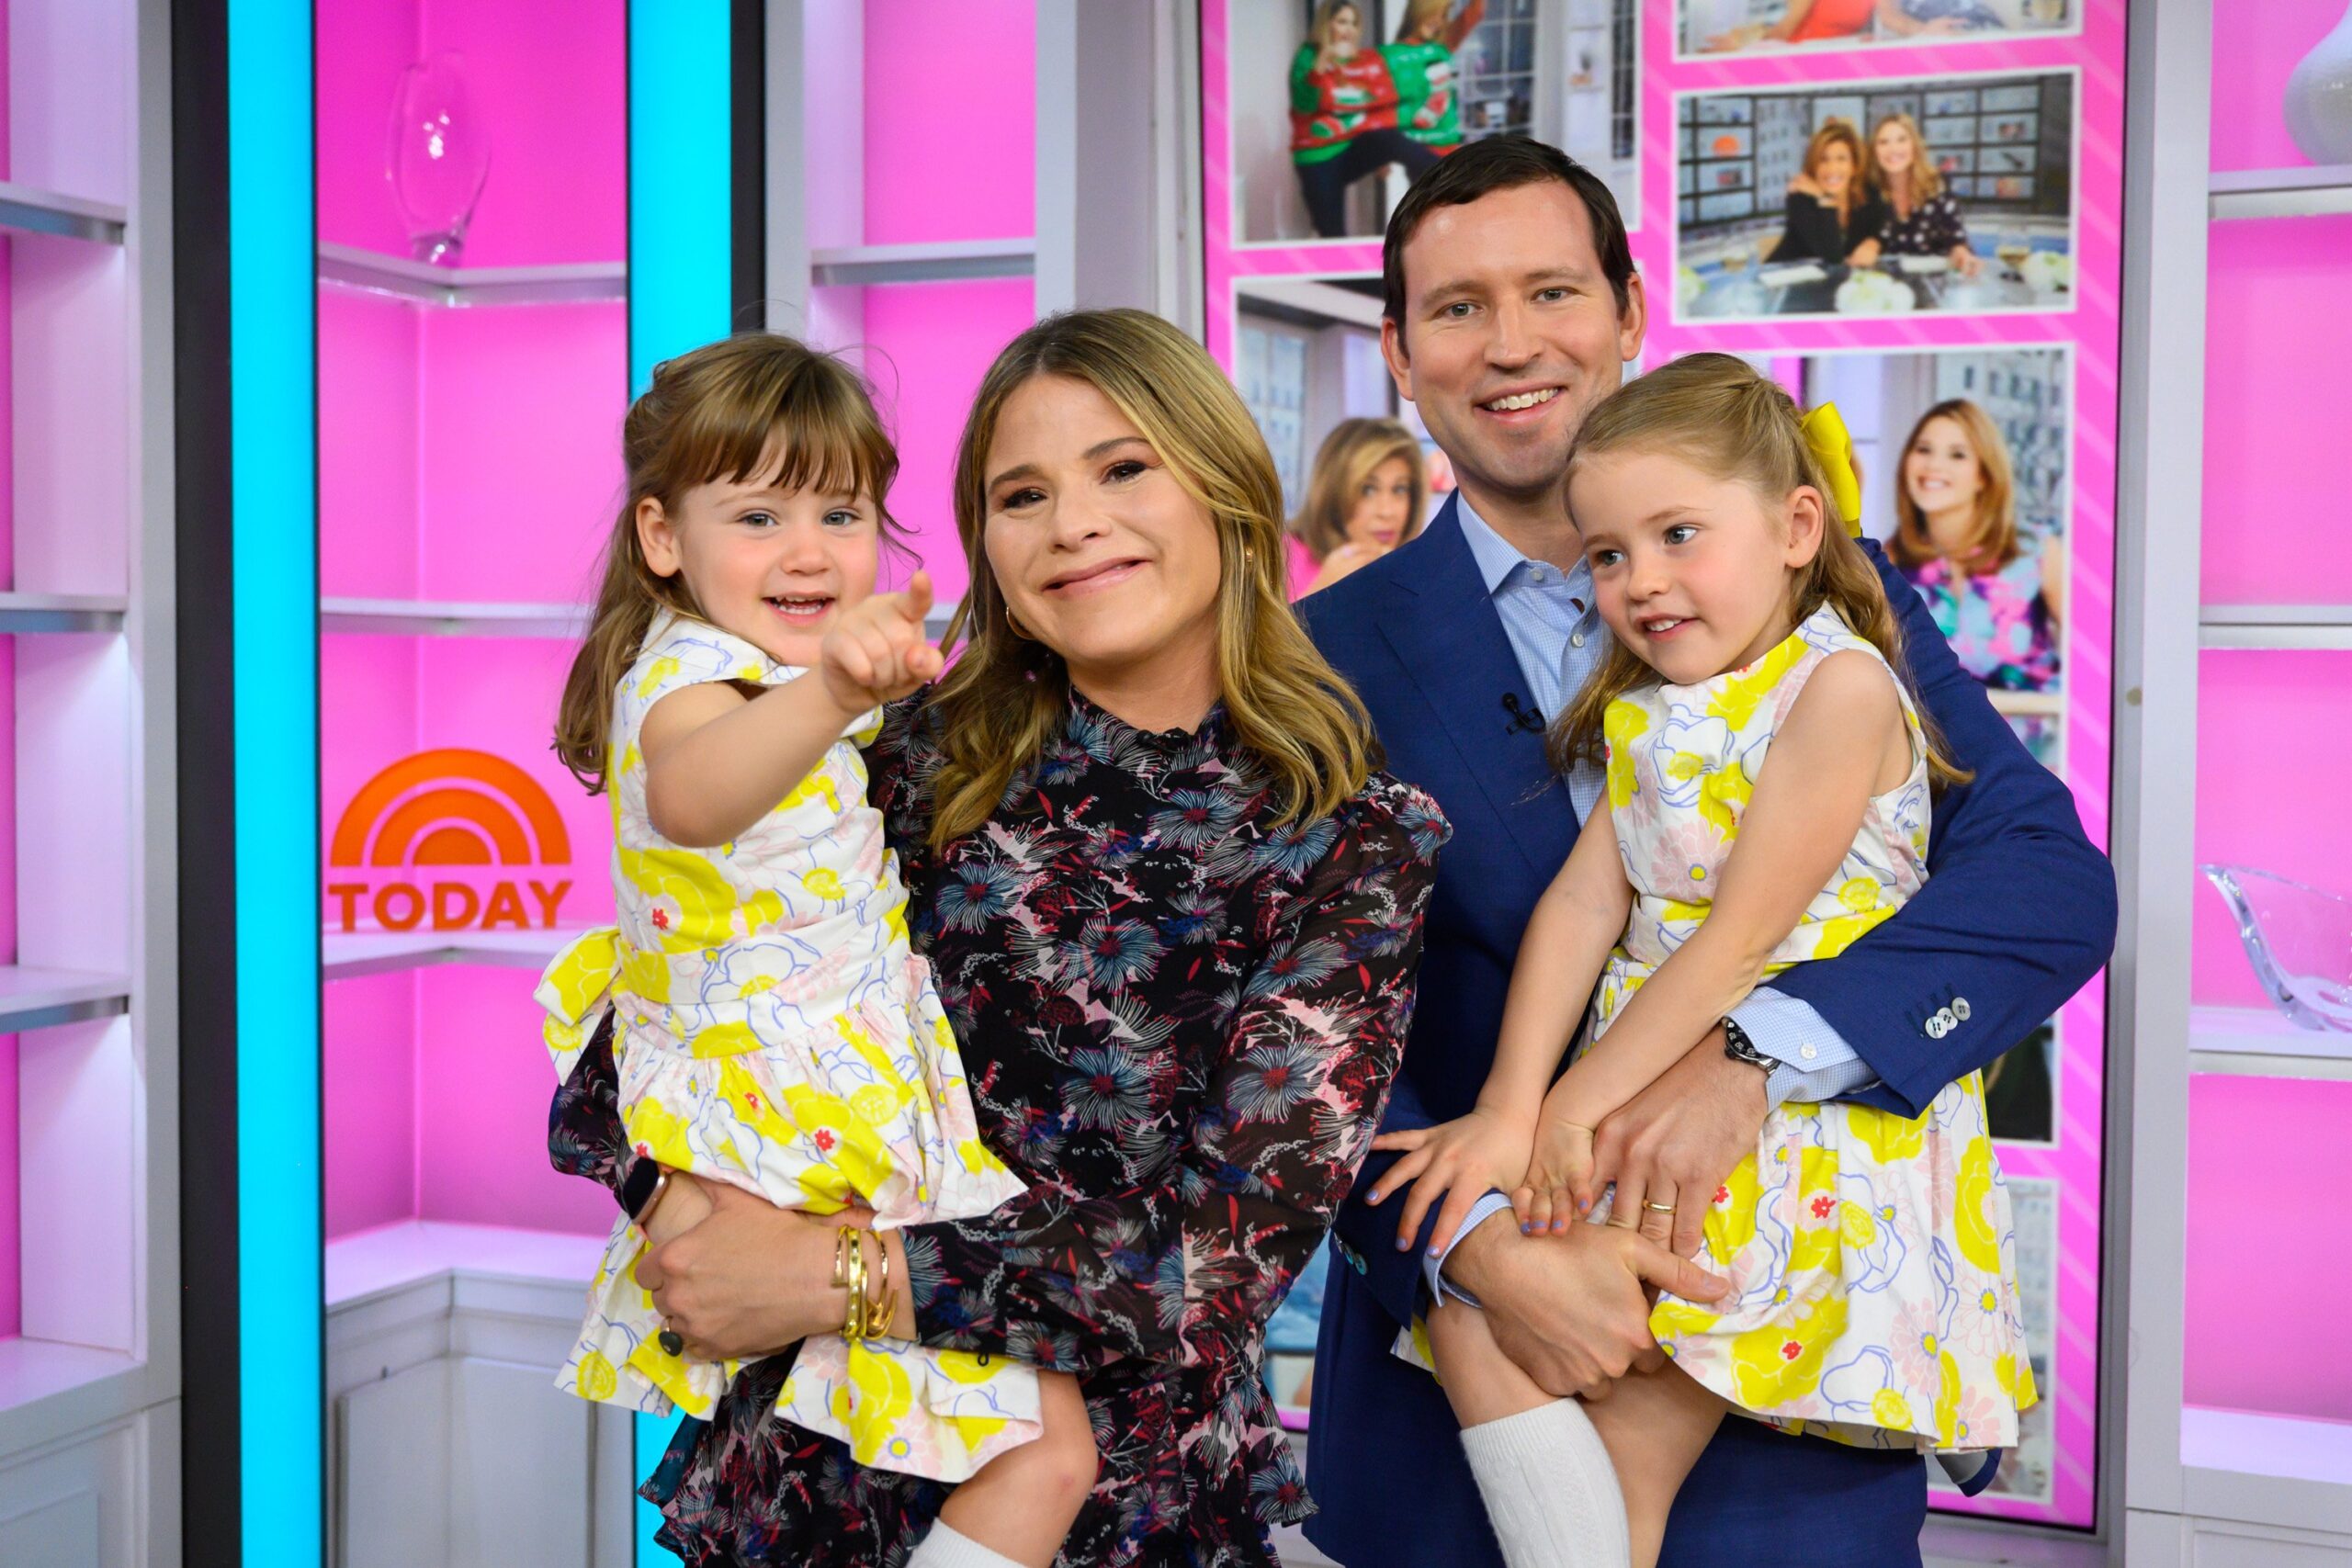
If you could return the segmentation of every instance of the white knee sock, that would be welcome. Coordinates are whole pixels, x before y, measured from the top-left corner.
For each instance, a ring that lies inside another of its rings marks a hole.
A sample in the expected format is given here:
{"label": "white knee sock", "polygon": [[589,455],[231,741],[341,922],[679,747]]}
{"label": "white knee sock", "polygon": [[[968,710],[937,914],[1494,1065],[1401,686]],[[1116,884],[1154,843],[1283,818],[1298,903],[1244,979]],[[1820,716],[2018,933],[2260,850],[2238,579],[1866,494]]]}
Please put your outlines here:
{"label": "white knee sock", "polygon": [[1464,1428],[1460,1437],[1509,1568],[1624,1568],[1631,1559],[1627,1517],[1614,1470],[1601,1438],[1579,1403],[1565,1398],[1510,1417]]}
{"label": "white knee sock", "polygon": [[923,1538],[907,1562],[907,1568],[1021,1568],[1021,1564],[961,1534],[942,1520]]}

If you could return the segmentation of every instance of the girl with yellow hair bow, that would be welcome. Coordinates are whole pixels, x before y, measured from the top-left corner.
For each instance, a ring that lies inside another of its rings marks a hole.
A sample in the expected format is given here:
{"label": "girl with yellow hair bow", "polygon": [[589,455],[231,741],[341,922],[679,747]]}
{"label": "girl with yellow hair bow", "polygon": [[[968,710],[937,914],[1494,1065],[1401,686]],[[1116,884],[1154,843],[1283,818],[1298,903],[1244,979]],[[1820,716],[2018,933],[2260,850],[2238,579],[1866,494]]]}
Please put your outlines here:
{"label": "girl with yellow hair bow", "polygon": [[[1712,1303],[1661,1297],[1649,1325],[1671,1359],[1659,1372],[1628,1376],[1589,1410],[1549,1395],[1498,1349],[1478,1312],[1450,1301],[1432,1309],[1397,1350],[1435,1369],[1465,1429],[1553,1411],[1525,1430],[1549,1433],[1552,1449],[1532,1471],[1588,1501],[1592,1528],[1576,1541],[1513,1544],[1510,1471],[1475,1464],[1510,1562],[1655,1562],[1673,1495],[1725,1414],[1859,1445],[1931,1452],[1963,1477],[2018,1438],[2018,1414],[2037,1401],[2026,1351],[2007,1198],[1994,1156],[1980,1074],[1948,1086],[1919,1118],[1851,1103],[1792,1104],[1768,1113],[1756,1149],[1715,1192],[1645,1189],[1597,1146],[1593,1131],[1707,1037],[1758,986],[1793,964],[1836,955],[1898,910],[1924,885],[1934,789],[1958,778],[1907,683],[1896,616],[1855,533],[1860,498],[1847,434],[1833,407],[1801,415],[1787,393],[1737,358],[1709,353],[1675,361],[1625,386],[1589,414],[1569,458],[1566,492],[1614,648],[1554,728],[1555,762],[1601,761],[1607,787],[1523,935],[1492,1071],[1472,1113],[1374,1143],[1407,1152],[1385,1180],[1449,1190],[1440,1235],[1490,1186],[1503,1189],[1530,1233],[1600,1222],[1631,1227],[1704,1206],[1704,1264],[1731,1287]],[[1564,1074],[1555,1074],[1581,1024],[1589,1043]]]}

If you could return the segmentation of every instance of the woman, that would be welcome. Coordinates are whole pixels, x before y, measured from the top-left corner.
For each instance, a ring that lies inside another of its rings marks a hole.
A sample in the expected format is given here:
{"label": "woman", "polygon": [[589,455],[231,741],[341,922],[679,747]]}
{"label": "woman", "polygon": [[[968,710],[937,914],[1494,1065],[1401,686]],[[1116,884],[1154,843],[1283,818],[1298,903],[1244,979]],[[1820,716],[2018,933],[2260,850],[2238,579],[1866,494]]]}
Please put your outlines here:
{"label": "woman", "polygon": [[1857,261],[1858,249],[1874,241],[1884,221],[1885,205],[1861,177],[1865,159],[1860,137],[1851,124],[1833,118],[1816,130],[1806,149],[1801,173],[1790,181],[1783,231],[1769,258],[1777,264],[1813,260],[1834,265]]}
{"label": "woman", "polygon": [[1958,398],[1931,406],[1916,424],[1901,457],[1896,530],[1888,546],[1893,561],[1921,595],[1965,670],[1996,692],[2057,690],[2064,607],[2062,553],[2020,535],[2016,519],[2010,461],[2000,431],[1978,404]]}
{"label": "woman", "polygon": [[1872,265],[1883,254],[1945,257],[1962,276],[1974,277],[1983,263],[1970,245],[1966,227],[1955,201],[1930,158],[1916,121],[1906,113],[1884,116],[1873,132],[1865,179],[1879,194],[1887,210],[1878,234],[1856,251],[1857,265]]}
{"label": "woman", "polygon": [[1322,590],[1420,533],[1428,492],[1419,444],[1401,423],[1385,419],[1349,418],[1335,425],[1317,450],[1304,507],[1290,526],[1307,560],[1293,562],[1291,579],[1297,597]]}
{"label": "woman", "polygon": [[[1450,830],[1429,798],[1381,773],[1363,706],[1313,649],[1282,598],[1279,485],[1262,440],[1214,362],[1173,327],[1140,311],[1107,310],[1049,318],[1006,348],[978,390],[956,466],[956,508],[971,584],[952,630],[967,646],[941,683],[893,706],[872,757],[874,787],[911,891],[910,918],[959,1036],[987,1142],[1030,1190],[984,1220],[908,1227],[881,1236],[893,1331],[944,1348],[1013,1357],[1080,1375],[1102,1450],[1100,1480],[1062,1550],[1066,1562],[1272,1564],[1268,1529],[1312,1511],[1259,1375],[1265,1322],[1322,1238],[1369,1142],[1401,1049],[1435,852]],[[688,1422],[646,1490],[669,1517],[661,1539],[692,1563],[892,1563],[932,1527],[939,1485],[854,1463],[845,1449],[772,1417],[797,1339],[842,1323],[846,1292],[831,1284],[837,1225],[719,1189],[713,1217],[650,1257],[639,1274],[693,1355],[751,1359],[707,1427]],[[557,1166],[625,1189],[631,1162],[614,1117],[611,1055],[593,1045],[556,1103],[549,1145]]]}
{"label": "woman", "polygon": [[1486,0],[1470,0],[1460,17],[1447,20],[1448,0],[1416,0],[1396,45],[1371,46],[1363,12],[1355,0],[1323,0],[1290,70],[1292,157],[1316,232],[1326,239],[1346,238],[1345,191],[1355,181],[1390,164],[1399,164],[1414,178],[1462,141],[1457,96],[1453,84],[1452,52],[1482,18]]}

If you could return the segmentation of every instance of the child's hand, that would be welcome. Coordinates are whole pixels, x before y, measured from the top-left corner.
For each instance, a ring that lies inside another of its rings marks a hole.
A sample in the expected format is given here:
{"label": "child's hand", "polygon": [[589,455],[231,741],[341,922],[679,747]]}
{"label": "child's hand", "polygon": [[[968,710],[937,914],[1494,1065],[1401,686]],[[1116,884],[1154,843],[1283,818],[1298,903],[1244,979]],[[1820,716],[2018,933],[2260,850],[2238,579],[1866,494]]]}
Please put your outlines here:
{"label": "child's hand", "polygon": [[1537,1129],[1524,1184],[1514,1192],[1511,1204],[1523,1230],[1531,1234],[1561,1231],[1588,1213],[1601,1189],[1597,1179],[1593,1129],[1555,1115],[1548,1108]]}
{"label": "child's hand", "polygon": [[1431,1237],[1431,1254],[1442,1254],[1477,1201],[1491,1187],[1508,1190],[1521,1182],[1526,1170],[1532,1127],[1481,1106],[1464,1116],[1430,1128],[1382,1134],[1374,1140],[1374,1149],[1408,1151],[1384,1176],[1366,1201],[1374,1205],[1409,1181],[1413,1187],[1400,1218],[1397,1247],[1410,1247],[1430,1205],[1444,1197]]}
{"label": "child's hand", "polygon": [[825,635],[819,665],[830,696],[851,717],[912,692],[938,675],[944,665],[943,655],[927,639],[923,620],[933,604],[929,574],[917,570],[902,592],[875,594],[848,610]]}

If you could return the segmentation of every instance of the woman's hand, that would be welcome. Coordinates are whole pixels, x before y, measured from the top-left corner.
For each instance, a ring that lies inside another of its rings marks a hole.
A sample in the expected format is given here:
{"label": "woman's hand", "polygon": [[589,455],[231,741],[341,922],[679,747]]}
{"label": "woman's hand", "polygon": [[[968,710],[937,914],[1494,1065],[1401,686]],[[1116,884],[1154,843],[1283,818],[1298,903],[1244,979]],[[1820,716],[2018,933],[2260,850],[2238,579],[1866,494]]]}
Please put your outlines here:
{"label": "woman's hand", "polygon": [[1430,1205],[1444,1198],[1431,1238],[1431,1252],[1442,1253],[1480,1197],[1491,1189],[1512,1190],[1524,1180],[1533,1128],[1531,1123],[1510,1119],[1492,1108],[1481,1106],[1461,1118],[1428,1128],[1382,1134],[1374,1139],[1374,1149],[1405,1151],[1365,1201],[1375,1205],[1409,1181],[1413,1186],[1400,1217],[1397,1246],[1410,1247]]}
{"label": "woman's hand", "polygon": [[819,663],[830,696],[851,717],[910,693],[936,676],[944,666],[943,655],[929,642],[923,622],[933,604],[932,583],[927,572],[917,570],[903,592],[874,594],[849,609],[824,636]]}
{"label": "woman's hand", "polygon": [[1982,270],[1983,261],[1970,246],[1963,243],[1954,246],[1950,254],[1950,259],[1956,272],[1964,278],[1974,278]]}
{"label": "woman's hand", "polygon": [[1883,247],[1875,237],[1863,241],[1849,256],[1849,265],[1859,268],[1869,268],[1876,265],[1881,258]]}
{"label": "woman's hand", "polygon": [[1380,546],[1350,540],[1340,545],[1324,557],[1309,592],[1320,591],[1384,556],[1387,551]]}
{"label": "woman's hand", "polygon": [[849,1215],[818,1216],[785,1210],[729,1184],[696,1183],[708,1198],[711,1212],[700,1224],[651,1250],[638,1263],[637,1280],[651,1292],[656,1308],[684,1341],[689,1358],[750,1360],[773,1354],[811,1335],[839,1326],[844,1311],[842,1294],[831,1283],[837,1230]]}
{"label": "woman's hand", "polygon": [[713,1204],[709,1190],[701,1180],[687,1171],[673,1168],[652,1212],[646,1216],[642,1228],[649,1247],[657,1247],[694,1228],[711,1214]]}
{"label": "woman's hand", "polygon": [[1825,192],[1818,183],[1809,175],[1800,173],[1791,177],[1788,187],[1790,194],[1804,196],[1818,201],[1825,199]]}

